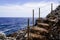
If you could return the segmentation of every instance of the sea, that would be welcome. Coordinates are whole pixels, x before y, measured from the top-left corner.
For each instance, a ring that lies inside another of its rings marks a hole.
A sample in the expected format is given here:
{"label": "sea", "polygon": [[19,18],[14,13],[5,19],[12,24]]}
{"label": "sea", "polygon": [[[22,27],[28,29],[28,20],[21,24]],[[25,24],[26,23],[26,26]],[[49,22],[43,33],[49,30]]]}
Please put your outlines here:
{"label": "sea", "polygon": [[[0,17],[0,32],[5,33],[7,35],[11,34],[18,31],[19,30],[23,30],[27,27],[28,23],[28,18],[26,16],[25,18],[23,17],[18,18],[17,16],[17,18],[13,17]],[[31,27],[33,23],[32,22],[32,18],[29,18],[29,24]],[[37,18],[34,18],[34,24],[36,19]]]}

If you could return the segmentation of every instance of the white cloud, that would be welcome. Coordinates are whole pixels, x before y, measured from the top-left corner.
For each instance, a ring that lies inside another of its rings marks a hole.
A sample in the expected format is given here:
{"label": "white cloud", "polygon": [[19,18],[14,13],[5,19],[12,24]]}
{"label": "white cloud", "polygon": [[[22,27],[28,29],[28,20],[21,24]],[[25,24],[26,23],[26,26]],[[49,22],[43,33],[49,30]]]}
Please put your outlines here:
{"label": "white cloud", "polygon": [[[46,2],[48,3],[44,2],[39,2],[41,3],[26,3],[22,5],[12,5],[0,6],[0,17],[32,17],[32,9],[36,10],[35,11],[35,17],[38,17],[38,9],[40,6],[41,10],[41,17],[45,17],[50,11],[50,7],[51,5],[50,4],[52,3]],[[54,10],[58,5],[58,3],[53,3],[54,5]]]}

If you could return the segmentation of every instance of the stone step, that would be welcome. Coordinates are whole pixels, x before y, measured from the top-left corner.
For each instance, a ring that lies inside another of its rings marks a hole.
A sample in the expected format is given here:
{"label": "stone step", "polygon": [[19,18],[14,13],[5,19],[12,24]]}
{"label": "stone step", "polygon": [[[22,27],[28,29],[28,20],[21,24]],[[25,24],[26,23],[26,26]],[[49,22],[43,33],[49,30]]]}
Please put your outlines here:
{"label": "stone step", "polygon": [[37,23],[37,25],[45,26],[49,27],[49,24],[45,23]]}
{"label": "stone step", "polygon": [[37,27],[32,27],[30,30],[33,32],[34,31],[38,32],[43,33],[43,32],[48,33],[48,30],[45,29],[40,27],[35,26]]}
{"label": "stone step", "polygon": [[51,22],[56,22],[58,20],[56,19],[47,19]]}
{"label": "stone step", "polygon": [[[42,39],[46,37],[45,36],[36,34],[34,33],[29,33],[29,37],[32,38]],[[25,37],[28,38],[28,33],[26,33]]]}

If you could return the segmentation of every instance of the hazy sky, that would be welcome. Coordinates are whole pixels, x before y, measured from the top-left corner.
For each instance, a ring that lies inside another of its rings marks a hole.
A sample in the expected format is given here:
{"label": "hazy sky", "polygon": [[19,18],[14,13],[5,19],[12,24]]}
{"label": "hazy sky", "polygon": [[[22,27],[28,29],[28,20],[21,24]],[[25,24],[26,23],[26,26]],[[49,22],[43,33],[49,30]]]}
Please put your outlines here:
{"label": "hazy sky", "polygon": [[0,17],[32,17],[32,9],[36,10],[35,11],[35,17],[38,17],[38,9],[41,8],[41,17],[45,17],[49,12],[50,14],[51,3],[53,3],[53,9],[55,9],[59,4],[60,3],[59,0],[0,0]]}

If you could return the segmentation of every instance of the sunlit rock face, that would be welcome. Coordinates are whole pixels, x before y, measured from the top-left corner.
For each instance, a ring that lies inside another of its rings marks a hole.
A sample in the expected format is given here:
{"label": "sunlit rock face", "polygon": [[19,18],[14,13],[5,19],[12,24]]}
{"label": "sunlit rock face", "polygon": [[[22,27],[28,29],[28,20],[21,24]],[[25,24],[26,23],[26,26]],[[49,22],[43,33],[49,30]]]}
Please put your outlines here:
{"label": "sunlit rock face", "polygon": [[0,40],[16,40],[16,38],[12,37],[6,37],[6,35],[4,33],[0,32]]}
{"label": "sunlit rock face", "polygon": [[6,40],[6,35],[4,33],[0,32],[0,40]]}

